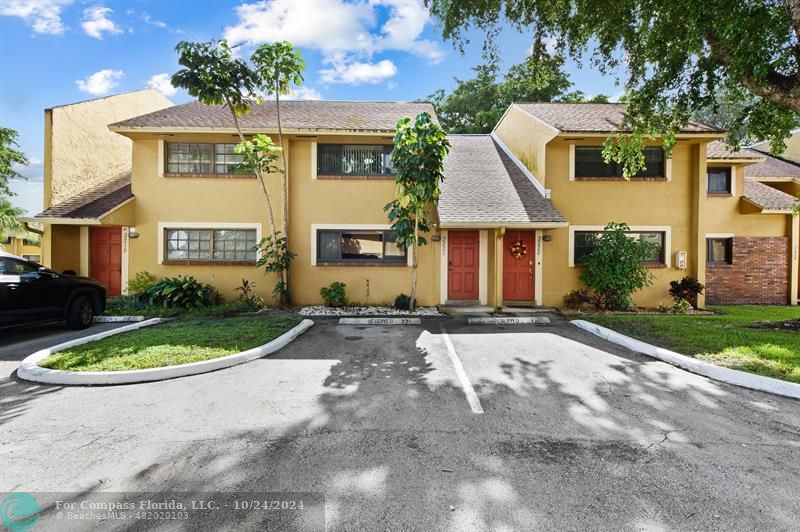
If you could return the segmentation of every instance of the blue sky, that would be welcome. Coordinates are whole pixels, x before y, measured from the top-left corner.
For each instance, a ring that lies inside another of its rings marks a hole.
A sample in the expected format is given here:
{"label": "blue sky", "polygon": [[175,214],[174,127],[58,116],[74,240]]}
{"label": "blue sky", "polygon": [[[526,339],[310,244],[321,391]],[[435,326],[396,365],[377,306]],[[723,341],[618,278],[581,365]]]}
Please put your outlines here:
{"label": "blue sky", "polygon": [[[474,33],[464,56],[441,38],[439,30],[419,0],[277,0],[271,1],[183,0],[0,0],[0,59],[4,73],[0,81],[0,125],[19,131],[21,147],[33,164],[23,170],[29,181],[16,181],[11,185],[18,195],[11,200],[33,214],[41,208],[41,160],[43,156],[43,110],[48,107],[151,86],[161,90],[176,104],[190,100],[184,92],[173,90],[166,80],[178,68],[174,46],[180,40],[204,40],[225,37],[246,47],[284,38],[298,45],[307,64],[305,86],[297,92],[297,98],[407,100],[423,98],[439,88],[452,89],[454,77],[470,78],[470,67],[481,62],[482,34]],[[603,77],[584,62],[583,69],[570,62],[566,67],[576,88],[589,95],[600,93],[615,95],[621,91],[612,78]],[[523,60],[530,45],[530,35],[504,30],[498,42],[505,67]]]}

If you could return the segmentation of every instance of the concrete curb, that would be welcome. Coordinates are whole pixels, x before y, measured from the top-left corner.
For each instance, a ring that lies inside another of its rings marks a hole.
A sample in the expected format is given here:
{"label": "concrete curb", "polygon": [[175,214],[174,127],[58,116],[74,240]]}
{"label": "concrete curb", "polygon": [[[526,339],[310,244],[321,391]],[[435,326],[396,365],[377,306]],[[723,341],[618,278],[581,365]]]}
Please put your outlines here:
{"label": "concrete curb", "polygon": [[292,329],[268,343],[249,350],[218,358],[186,364],[138,370],[107,372],[75,372],[43,368],[36,364],[55,352],[118,334],[157,324],[167,320],[156,318],[60,344],[34,353],[23,360],[17,371],[19,378],[30,381],[50,384],[73,385],[95,385],[126,384],[156,381],[204,373],[226,368],[261,358],[277,351],[290,343],[314,324],[313,320],[305,319]]}
{"label": "concrete curb", "polygon": [[549,317],[531,317],[472,317],[468,318],[468,324],[487,324],[504,325],[527,324],[551,324]]}
{"label": "concrete curb", "polygon": [[364,317],[362,318],[344,317],[339,319],[339,324],[342,325],[420,325],[421,321],[419,317]]}
{"label": "concrete curb", "polygon": [[772,378],[740,371],[718,366],[640,341],[599,325],[583,320],[574,320],[570,323],[607,341],[646,355],[691,372],[719,381],[755,390],[762,391],[777,395],[800,399],[800,384],[788,382]]}
{"label": "concrete curb", "polygon": [[93,319],[93,323],[108,323],[131,322],[141,322],[147,319],[143,316],[108,316],[103,315],[99,316],[95,316]]}

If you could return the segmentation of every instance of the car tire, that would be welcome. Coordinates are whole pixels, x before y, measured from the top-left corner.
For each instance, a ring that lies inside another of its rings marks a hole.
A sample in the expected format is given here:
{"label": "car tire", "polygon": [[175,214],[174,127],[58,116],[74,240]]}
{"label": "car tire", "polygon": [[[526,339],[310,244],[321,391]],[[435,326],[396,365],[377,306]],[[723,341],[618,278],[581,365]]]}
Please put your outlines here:
{"label": "car tire", "polygon": [[85,329],[91,325],[94,317],[94,309],[91,300],[85,296],[77,296],[71,303],[67,313],[67,317],[66,322],[69,327],[75,329]]}

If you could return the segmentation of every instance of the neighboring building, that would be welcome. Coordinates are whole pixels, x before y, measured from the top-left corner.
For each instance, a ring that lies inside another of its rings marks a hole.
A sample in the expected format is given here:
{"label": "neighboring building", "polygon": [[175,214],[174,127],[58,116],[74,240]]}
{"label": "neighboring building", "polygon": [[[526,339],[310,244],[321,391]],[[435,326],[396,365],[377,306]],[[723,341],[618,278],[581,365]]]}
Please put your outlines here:
{"label": "neighboring building", "polygon": [[41,263],[41,241],[39,235],[24,231],[5,231],[5,237],[0,242],[0,250],[19,256],[37,263]]}
{"label": "neighboring building", "polygon": [[[512,104],[491,135],[452,135],[434,229],[419,257],[419,302],[424,305],[467,303],[498,307],[508,304],[561,306],[564,294],[579,287],[577,264],[588,250],[585,236],[612,221],[627,222],[638,237],[659,244],[660,250],[649,261],[656,281],[633,298],[643,307],[669,302],[668,282],[690,274],[708,285],[708,303],[796,303],[798,287],[797,254],[798,224],[786,208],[787,194],[756,181],[745,181],[744,170],[766,159],[755,151],[730,152],[718,141],[724,134],[702,124],[690,124],[680,134],[671,158],[665,157],[657,138],[646,151],[647,169],[628,182],[620,177],[616,165],[606,165],[601,159],[601,142],[621,124],[625,106],[610,104]],[[192,102],[111,123],[110,130],[132,141],[132,175],[107,179],[38,215],[56,225],[60,219],[87,238],[53,237],[53,248],[61,246],[84,271],[94,272],[97,260],[109,263],[109,253],[94,256],[95,243],[112,242],[116,279],[100,278],[124,292],[128,279],[142,270],[160,276],[191,275],[214,286],[228,299],[245,278],[256,283],[259,294],[269,298],[276,279],[257,268],[251,247],[270,231],[259,181],[236,170],[241,159],[232,149],[238,140],[228,110]],[[400,118],[434,110],[428,103],[291,101],[281,104],[289,181],[289,243],[296,256],[290,272],[294,301],[301,304],[320,303],[320,288],[337,280],[346,283],[349,300],[359,303],[391,303],[400,292],[408,292],[411,274],[409,253],[395,245],[384,208],[394,197],[395,185],[389,156],[395,125]],[[276,134],[275,104],[269,101],[239,119],[246,133]],[[280,178],[269,176],[268,187],[278,227],[282,225]]]}
{"label": "neighboring building", "polygon": [[569,222],[569,227],[548,231],[551,241],[544,244],[542,303],[555,306],[568,291],[578,287],[579,257],[590,250],[583,245],[585,233],[601,230],[609,221],[626,222],[639,237],[657,243],[662,251],[650,262],[655,276],[654,284],[634,296],[635,303],[649,307],[668,300],[669,282],[691,274],[707,286],[705,297],[700,298],[699,304],[755,303],[796,304],[798,292],[798,218],[791,216],[792,197],[757,182],[744,181],[747,167],[765,160],[764,155],[753,151],[730,152],[720,140],[724,133],[693,122],[680,131],[671,158],[665,158],[658,138],[646,150],[647,168],[628,182],[621,177],[619,169],[602,161],[602,142],[622,124],[626,107],[620,104],[512,104],[493,132],[529,168],[530,172],[551,197],[552,204]]}
{"label": "neighboring building", "polygon": [[91,276],[106,283],[110,296],[121,293],[122,264],[119,257],[122,244],[120,226],[133,224],[131,209],[125,209],[125,203],[130,200],[130,173],[132,153],[132,141],[109,131],[108,124],[168,107],[173,103],[153,89],[146,89],[45,109],[44,166],[44,211],[29,219],[43,224],[42,263],[58,271],[72,271],[80,275]]}

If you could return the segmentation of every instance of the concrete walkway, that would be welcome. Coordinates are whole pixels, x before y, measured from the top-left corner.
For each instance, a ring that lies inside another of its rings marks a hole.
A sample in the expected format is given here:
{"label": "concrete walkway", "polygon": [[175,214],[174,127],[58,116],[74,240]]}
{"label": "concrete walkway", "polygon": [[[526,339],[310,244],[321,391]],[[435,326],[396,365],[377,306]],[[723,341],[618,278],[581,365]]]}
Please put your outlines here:
{"label": "concrete walkway", "polygon": [[[157,383],[117,387],[67,388],[30,385],[7,378],[0,383],[0,491],[126,491],[130,490],[221,491],[323,491],[328,530],[417,530],[752,529],[791,530],[800,519],[797,480],[800,476],[800,402],[720,384],[614,347],[551,316],[553,325],[468,325],[460,319],[423,319],[422,326],[350,326],[323,319],[297,341],[271,357],[213,373]],[[484,413],[476,413],[469,403],[464,375]],[[232,527],[220,513],[212,528]]]}

